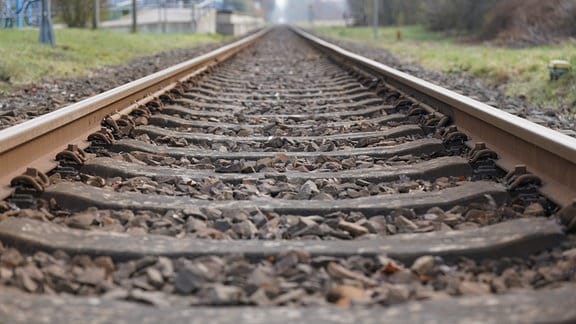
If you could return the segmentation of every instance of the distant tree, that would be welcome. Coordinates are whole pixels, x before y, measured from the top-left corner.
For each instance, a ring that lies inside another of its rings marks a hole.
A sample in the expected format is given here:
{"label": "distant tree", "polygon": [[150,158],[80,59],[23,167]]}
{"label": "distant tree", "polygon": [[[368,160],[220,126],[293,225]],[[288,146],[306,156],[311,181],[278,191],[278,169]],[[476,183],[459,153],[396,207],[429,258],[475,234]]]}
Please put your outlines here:
{"label": "distant tree", "polygon": [[[379,7],[378,20],[380,25],[407,25],[420,23],[422,14],[422,0],[379,0]],[[365,25],[372,24],[373,14],[373,8],[374,0],[348,0],[348,8],[357,25]]]}
{"label": "distant tree", "polygon": [[576,0],[562,0],[559,5],[559,12],[563,13],[563,21],[562,25],[566,35],[572,37],[576,37]]}
{"label": "distant tree", "polygon": [[425,0],[423,8],[425,12],[424,16],[425,18],[424,23],[431,31],[438,31],[460,33],[473,33],[479,31],[485,24],[486,14],[500,1],[496,0]]}
{"label": "distant tree", "polygon": [[268,20],[272,20],[272,15],[275,9],[275,1],[273,0],[262,0],[261,2],[262,6],[262,10],[264,15]]}
{"label": "distant tree", "polygon": [[349,15],[354,19],[356,25],[365,25],[366,23],[364,20],[365,11],[364,8],[364,0],[348,0]]}
{"label": "distant tree", "polygon": [[223,9],[227,10],[231,10],[243,12],[246,10],[246,4],[244,0],[224,0],[223,3]]}
{"label": "distant tree", "polygon": [[66,23],[68,27],[79,28],[86,28],[91,20],[92,15],[93,11],[93,0],[59,0],[57,3],[58,10],[62,16],[62,20]]}
{"label": "distant tree", "polygon": [[[452,34],[467,35],[487,40],[498,38],[505,39],[519,39],[521,44],[536,44],[547,43],[550,39],[576,36],[576,0],[379,0],[378,20],[380,25],[394,25],[423,24],[429,30]],[[348,7],[357,25],[372,25],[374,0],[348,0]]]}
{"label": "distant tree", "polygon": [[513,41],[517,45],[528,45],[548,43],[552,39],[576,35],[576,0],[549,0],[545,1],[535,0],[504,0],[495,5],[487,15],[487,21],[480,35],[482,39],[497,39]]}

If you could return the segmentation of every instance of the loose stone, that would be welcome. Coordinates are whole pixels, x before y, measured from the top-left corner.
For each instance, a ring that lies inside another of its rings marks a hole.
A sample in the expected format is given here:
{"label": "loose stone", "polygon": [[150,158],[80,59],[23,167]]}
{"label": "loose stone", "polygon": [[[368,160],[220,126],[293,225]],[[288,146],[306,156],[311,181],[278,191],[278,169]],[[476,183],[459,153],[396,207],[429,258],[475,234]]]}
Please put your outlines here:
{"label": "loose stone", "polygon": [[433,256],[427,255],[429,256],[422,256],[415,260],[411,268],[411,270],[418,274],[419,275],[426,275],[431,274],[434,268],[435,264],[435,260]]}
{"label": "loose stone", "polygon": [[543,206],[541,204],[537,203],[533,203],[529,205],[528,205],[524,211],[524,215],[531,216],[543,216],[545,215],[545,211]]}
{"label": "loose stone", "polygon": [[6,267],[13,268],[23,264],[24,260],[24,258],[20,253],[19,251],[13,248],[6,248],[0,257],[0,263],[1,265]]}
{"label": "loose stone", "polygon": [[338,228],[339,228],[350,233],[354,236],[358,236],[366,234],[369,232],[368,229],[362,226],[342,220],[338,223]]}
{"label": "loose stone", "polygon": [[458,291],[463,295],[484,295],[490,293],[490,288],[491,287],[486,284],[477,282],[468,281],[464,281],[459,283],[458,287]]}

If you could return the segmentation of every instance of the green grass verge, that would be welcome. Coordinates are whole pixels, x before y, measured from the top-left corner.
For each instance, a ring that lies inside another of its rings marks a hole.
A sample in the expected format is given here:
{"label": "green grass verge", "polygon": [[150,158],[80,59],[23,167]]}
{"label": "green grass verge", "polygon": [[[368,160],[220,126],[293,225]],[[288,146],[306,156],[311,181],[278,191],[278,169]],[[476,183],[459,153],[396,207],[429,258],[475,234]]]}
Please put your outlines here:
{"label": "green grass verge", "polygon": [[[457,42],[453,39],[444,37],[440,34],[428,32],[421,26],[379,28],[379,40],[374,40],[371,27],[356,27],[352,28],[336,27],[316,27],[317,31],[332,37],[361,42],[385,48],[403,60],[412,63],[416,63],[428,69],[449,73],[460,72],[467,72],[476,77],[483,79],[487,84],[497,86],[507,94],[513,96],[526,96],[530,102],[548,108],[559,108],[576,110],[576,41],[570,41],[556,45],[516,49],[464,44]],[[574,68],[572,72],[555,82],[550,82],[547,67],[548,62],[553,59],[562,59],[571,62]],[[397,31],[402,31],[402,41],[397,41],[396,36]]]}
{"label": "green grass verge", "polygon": [[136,57],[151,55],[160,51],[177,48],[192,47],[202,43],[224,40],[224,36],[213,34],[149,34],[141,33],[135,34],[121,33],[104,30],[68,29],[59,29],[55,30],[56,47],[52,47],[38,43],[38,30],[13,30],[0,30],[0,90],[9,91],[13,86],[35,82],[45,77],[52,78],[85,75],[95,68],[106,65],[119,64]]}

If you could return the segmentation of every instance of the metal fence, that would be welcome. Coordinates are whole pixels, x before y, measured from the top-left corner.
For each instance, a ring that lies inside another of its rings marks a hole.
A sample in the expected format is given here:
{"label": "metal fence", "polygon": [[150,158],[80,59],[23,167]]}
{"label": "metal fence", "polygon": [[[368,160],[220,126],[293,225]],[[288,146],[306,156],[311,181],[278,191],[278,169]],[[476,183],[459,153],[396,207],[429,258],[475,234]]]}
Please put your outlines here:
{"label": "metal fence", "polygon": [[[217,4],[216,0],[140,0],[136,2],[137,10],[156,9],[161,13],[163,9],[191,9],[195,19],[199,19],[211,9],[216,8]],[[102,20],[115,20],[128,15],[131,15],[132,11],[132,0],[123,0],[121,1],[108,1],[107,6],[101,8],[101,12],[106,12]]]}
{"label": "metal fence", "polygon": [[41,0],[0,0],[0,28],[9,28],[32,27],[38,27],[40,23],[41,11]]}

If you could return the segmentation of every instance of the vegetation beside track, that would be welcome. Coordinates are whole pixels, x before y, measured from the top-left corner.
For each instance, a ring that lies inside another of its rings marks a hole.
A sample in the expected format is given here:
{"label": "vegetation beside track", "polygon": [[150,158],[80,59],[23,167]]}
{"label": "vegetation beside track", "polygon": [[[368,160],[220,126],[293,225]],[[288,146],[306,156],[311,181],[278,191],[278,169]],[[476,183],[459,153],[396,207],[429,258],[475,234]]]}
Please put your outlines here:
{"label": "vegetation beside track", "polygon": [[[488,46],[484,44],[469,44],[458,42],[454,39],[444,37],[439,33],[432,33],[419,26],[379,28],[379,40],[373,40],[373,32],[371,27],[357,27],[353,28],[337,27],[317,27],[316,30],[328,36],[342,39],[350,40],[384,48],[400,58],[405,62],[418,64],[428,69],[449,73],[466,72],[485,81],[488,85],[497,86],[507,94],[513,96],[524,96],[531,102],[546,108],[557,108],[576,112],[576,69],[569,74],[554,82],[549,81],[547,66],[548,62],[553,59],[559,59],[568,60],[576,67],[576,41],[568,41],[561,44],[517,49]],[[402,41],[397,41],[396,36],[398,30],[402,32]]]}
{"label": "vegetation beside track", "polygon": [[52,47],[44,45],[38,43],[38,30],[0,30],[0,92],[10,90],[13,86],[36,82],[45,77],[56,78],[83,75],[98,67],[122,63],[134,58],[153,54],[162,51],[177,48],[193,47],[204,43],[224,40],[224,36],[213,34],[149,34],[141,33],[135,34],[121,33],[104,30],[70,29],[55,29],[56,46]]}

